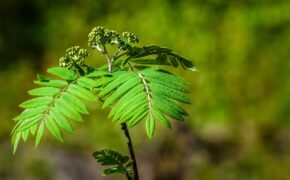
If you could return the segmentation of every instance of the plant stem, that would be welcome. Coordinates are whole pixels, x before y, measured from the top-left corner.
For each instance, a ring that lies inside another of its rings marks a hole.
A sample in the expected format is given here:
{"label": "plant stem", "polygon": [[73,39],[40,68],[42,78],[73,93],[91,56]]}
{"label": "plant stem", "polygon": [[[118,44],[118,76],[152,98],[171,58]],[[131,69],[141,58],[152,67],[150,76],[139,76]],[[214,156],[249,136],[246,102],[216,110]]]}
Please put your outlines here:
{"label": "plant stem", "polygon": [[127,123],[121,123],[122,129],[123,130],[126,137],[128,147],[130,154],[131,160],[133,165],[134,179],[135,180],[139,180],[138,170],[137,168],[137,164],[134,151],[132,142],[128,128],[126,124]]}
{"label": "plant stem", "polygon": [[[138,170],[137,168],[137,164],[134,151],[132,142],[128,128],[126,124],[127,123],[121,123],[121,128],[124,132],[125,136],[127,140],[127,144],[130,154],[131,159],[133,166],[133,170],[134,174],[133,176],[133,180],[139,180]],[[120,52],[117,52],[115,56],[111,59],[106,49],[105,45],[101,45],[103,46],[103,52],[102,52],[105,56],[108,62],[108,71],[110,75],[112,72],[112,68],[114,60],[114,57]],[[130,178],[128,175],[128,180],[130,180]]]}
{"label": "plant stem", "polygon": [[102,52],[105,56],[108,62],[108,71],[110,75],[112,72],[112,68],[114,59],[111,59],[108,53],[105,45],[101,45],[103,46],[103,51]]}

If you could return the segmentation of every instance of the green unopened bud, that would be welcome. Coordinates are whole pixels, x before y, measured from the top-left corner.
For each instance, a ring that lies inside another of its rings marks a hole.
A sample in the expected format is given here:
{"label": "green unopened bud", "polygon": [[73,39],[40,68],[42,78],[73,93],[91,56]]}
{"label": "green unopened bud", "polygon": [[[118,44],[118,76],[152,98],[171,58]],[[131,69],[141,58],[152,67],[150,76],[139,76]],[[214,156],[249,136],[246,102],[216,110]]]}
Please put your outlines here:
{"label": "green unopened bud", "polygon": [[84,59],[91,55],[90,54],[87,49],[82,49],[78,46],[74,46],[66,50],[66,52],[65,56],[60,58],[59,63],[60,66],[63,67],[67,67],[69,69],[75,69],[76,64],[77,65],[82,66],[80,65],[84,65]]}
{"label": "green unopened bud", "polygon": [[136,35],[130,32],[124,32],[123,31],[122,36],[126,38],[129,43],[138,43],[139,41]]}
{"label": "green unopened bud", "polygon": [[91,32],[89,33],[88,38],[88,43],[89,47],[93,48],[93,49],[97,48],[97,46],[101,44],[104,45],[108,43],[113,44],[114,44],[119,37],[119,35],[116,31],[108,29],[104,29],[106,28],[100,26],[93,28]]}

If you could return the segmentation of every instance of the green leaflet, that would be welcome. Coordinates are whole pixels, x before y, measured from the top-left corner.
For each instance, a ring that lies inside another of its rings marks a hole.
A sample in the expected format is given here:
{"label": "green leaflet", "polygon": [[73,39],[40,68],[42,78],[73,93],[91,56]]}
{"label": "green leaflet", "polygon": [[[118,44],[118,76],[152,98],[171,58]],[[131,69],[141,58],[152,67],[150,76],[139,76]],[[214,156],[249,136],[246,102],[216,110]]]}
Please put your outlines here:
{"label": "green leaflet", "polygon": [[104,71],[96,70],[86,75],[86,77],[91,78],[96,78],[104,76],[108,74],[108,71]]}
{"label": "green leaflet", "polygon": [[33,125],[30,129],[31,134],[34,136],[36,132],[37,128],[37,124]]}
{"label": "green leaflet", "polygon": [[184,103],[189,104],[191,103],[189,98],[186,96],[173,89],[169,88],[168,87],[161,84],[153,83],[151,83],[150,86],[151,89],[153,94],[155,94],[159,96],[163,96],[177,101],[180,102]]}
{"label": "green leaflet", "polygon": [[124,107],[128,106],[126,105],[131,101],[129,100],[134,100],[138,94],[141,94],[139,93],[144,92],[144,85],[142,84],[141,84],[137,85],[137,86],[133,88],[129,91],[123,96],[119,100],[114,106],[110,112],[109,117],[109,118],[118,111]]}
{"label": "green leaflet", "polygon": [[[123,103],[118,106],[116,106],[120,104],[115,105],[109,115],[110,118],[110,115],[114,115],[113,120],[115,120],[121,116],[124,112],[130,109],[131,109],[132,106],[135,106],[135,104],[143,105],[139,103],[147,104],[145,103],[147,103],[146,95],[147,96],[145,92],[143,93],[137,94],[125,100],[127,101]],[[120,101],[124,98],[126,97],[122,97],[122,99]]]}
{"label": "green leaflet", "polygon": [[37,80],[40,81],[45,81],[52,80],[52,78],[44,74],[37,74]]}
{"label": "green leaflet", "polygon": [[[187,114],[185,110],[177,104],[171,100],[169,99],[165,96],[155,95],[157,94],[153,93],[155,91],[152,91],[152,103],[153,109],[156,109],[162,113],[163,113],[173,118],[174,119],[179,120],[183,120],[184,118],[182,117],[187,115]],[[161,117],[162,119],[160,120],[165,120]]]}
{"label": "green leaflet", "polygon": [[105,100],[104,105],[103,103],[103,108],[107,107],[111,104],[117,99],[121,96],[123,95],[132,88],[137,85],[138,85],[141,80],[139,77],[135,77],[131,79],[130,79],[117,88],[113,94]]}
{"label": "green leaflet", "polygon": [[143,99],[139,101],[137,101],[134,103],[130,103],[130,106],[127,106],[124,110],[120,111],[118,112],[120,113],[116,113],[113,119],[114,120],[115,118],[115,120],[119,119],[121,123],[124,122],[125,122],[134,116],[138,110],[142,108],[143,109],[148,109],[147,101],[146,96],[146,94]]}
{"label": "green leaflet", "polygon": [[82,118],[78,111],[76,110],[74,106],[61,97],[57,100],[56,99],[55,108],[60,112],[67,117],[77,121],[79,122],[83,122]]}
{"label": "green leaflet", "polygon": [[150,137],[148,138],[152,138],[153,134],[154,134],[155,124],[153,117],[151,113],[149,113],[149,115],[146,120],[146,129],[147,135]]}
{"label": "green leaflet", "polygon": [[119,165],[116,166],[108,168],[103,171],[102,175],[106,176],[107,175],[117,173],[121,173],[126,174],[126,169]]}
{"label": "green leaflet", "polygon": [[23,141],[25,141],[26,142],[28,138],[28,136],[30,132],[30,130],[28,129],[23,131],[22,132],[22,137]]}
{"label": "green leaflet", "polygon": [[171,105],[165,104],[164,105],[162,101],[153,101],[153,108],[156,109],[162,113],[167,115],[173,118],[173,119],[183,121],[184,119],[182,114],[181,114],[170,106]]}
{"label": "green leaflet", "polygon": [[85,105],[80,99],[68,92],[66,92],[62,94],[62,97],[65,101],[74,106],[77,111],[84,114],[89,114],[89,113]]}
{"label": "green leaflet", "polygon": [[21,122],[17,127],[15,130],[16,131],[22,131],[26,130],[35,124],[39,121],[40,121],[43,116],[42,114],[38,114],[38,115],[33,116],[29,118],[23,120],[19,122]]}
{"label": "green leaflet", "polygon": [[114,80],[109,83],[109,84],[105,86],[101,92],[99,94],[100,97],[104,97],[105,96],[118,87],[122,84],[135,76],[135,73],[131,72],[127,72],[125,71],[121,73],[119,72],[117,77],[117,75],[113,73],[112,76],[112,77]]}
{"label": "green leaflet", "polygon": [[20,104],[19,107],[24,108],[33,108],[41,106],[45,106],[49,104],[53,101],[53,98],[49,96],[45,96],[43,97],[39,97],[31,99]]}
{"label": "green leaflet", "polygon": [[169,60],[171,64],[175,67],[178,67],[177,59],[172,56],[169,56]]}
{"label": "green leaflet", "polygon": [[161,113],[156,109],[153,109],[152,112],[154,117],[162,123],[168,128],[172,128],[171,124],[167,118]]}
{"label": "green leaflet", "polygon": [[187,82],[183,79],[170,73],[165,71],[156,70],[150,69],[152,68],[148,68],[140,72],[142,73],[142,74],[146,76],[146,78],[152,77],[150,78],[155,78],[163,80],[170,82],[172,82],[176,83],[176,82],[181,84],[188,85],[188,82]]}
{"label": "green leaflet", "polygon": [[96,101],[96,98],[94,94],[88,90],[84,88],[74,84],[70,84],[69,89],[68,87],[68,92],[69,92],[74,95],[86,100],[91,101]]}
{"label": "green leaflet", "polygon": [[37,147],[38,146],[43,135],[44,127],[44,121],[42,121],[39,126],[38,130],[37,131],[35,143],[35,147]]}
{"label": "green leaflet", "polygon": [[134,59],[130,61],[133,62],[137,64],[148,65],[170,65],[169,63],[160,61],[161,60],[155,59]]}
{"label": "green leaflet", "polygon": [[131,126],[135,124],[144,118],[147,114],[149,110],[146,105],[148,104],[144,104],[143,106],[139,107],[137,111],[135,111],[135,113],[131,119],[129,120],[128,125]]}
{"label": "green leaflet", "polygon": [[44,86],[55,87],[62,87],[68,85],[68,82],[63,80],[48,80],[46,81],[34,81],[35,84]]}
{"label": "green leaflet", "polygon": [[17,121],[29,118],[36,115],[43,113],[47,108],[47,106],[39,106],[41,107],[32,108],[24,109],[26,110],[22,111],[22,113],[14,118],[15,121]]}
{"label": "green leaflet", "polygon": [[57,76],[63,79],[68,80],[75,80],[77,78],[77,74],[73,71],[66,69],[68,68],[60,67],[54,67],[50,68],[46,71],[49,73]]}
{"label": "green leaflet", "polygon": [[128,123],[129,128],[130,127],[133,127],[134,126],[138,123],[148,114],[148,110],[146,109],[140,109],[140,111],[134,116],[133,117]]}
{"label": "green leaflet", "polygon": [[91,89],[97,86],[97,81],[91,79],[86,77],[82,77],[77,80],[77,84],[85,88],[90,89]]}
{"label": "green leaflet", "polygon": [[167,87],[175,90],[181,92],[185,93],[189,93],[189,91],[185,88],[177,84],[170,81],[156,78],[148,77],[146,77],[146,80],[148,80],[150,84],[156,83],[157,84],[163,85]]}
{"label": "green leaflet", "polygon": [[21,139],[22,133],[20,132],[16,132],[18,133],[14,133],[12,137],[13,152],[15,154],[16,151],[19,143],[20,137]]}
{"label": "green leaflet", "polygon": [[59,128],[54,119],[50,116],[46,115],[45,120],[45,124],[49,132],[57,139],[62,142],[63,142],[63,139],[62,134]]}
{"label": "green leaflet", "polygon": [[166,97],[159,96],[153,95],[152,96],[154,99],[154,103],[156,100],[156,102],[165,104],[167,107],[171,109],[171,111],[181,114],[182,116],[186,116],[188,115],[186,111],[180,106],[176,103]]}
{"label": "green leaflet", "polygon": [[58,126],[66,131],[71,134],[75,133],[74,132],[74,130],[72,126],[68,120],[56,109],[54,108],[52,108],[50,112],[51,117],[54,119]]}
{"label": "green leaflet", "polygon": [[102,77],[97,80],[96,83],[96,87],[99,87],[107,85],[109,83],[114,80],[111,76],[105,76],[107,77]]}
{"label": "green leaflet", "polygon": [[42,88],[38,88],[28,91],[29,94],[35,96],[51,96],[55,95],[60,92],[60,89],[53,87],[40,87]]}

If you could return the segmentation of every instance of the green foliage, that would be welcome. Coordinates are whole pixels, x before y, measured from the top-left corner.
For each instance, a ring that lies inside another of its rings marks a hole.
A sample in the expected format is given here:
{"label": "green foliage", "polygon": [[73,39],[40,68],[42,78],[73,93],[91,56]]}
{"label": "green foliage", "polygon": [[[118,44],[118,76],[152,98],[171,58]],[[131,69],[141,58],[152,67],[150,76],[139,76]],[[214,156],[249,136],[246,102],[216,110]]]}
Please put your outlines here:
{"label": "green foliage", "polygon": [[108,168],[103,171],[103,175],[107,175],[117,173],[121,173],[127,176],[128,178],[133,179],[132,168],[132,164],[129,160],[129,158],[130,157],[121,155],[119,152],[108,149],[105,150],[97,151],[93,153],[93,157],[102,165],[108,165],[112,166]]}
{"label": "green foliage", "polygon": [[[182,0],[178,1],[134,1],[130,0],[125,3],[121,1],[76,1],[24,1],[1,1],[0,21],[1,85],[0,92],[1,100],[1,125],[0,129],[1,144],[0,169],[1,179],[15,179],[15,171],[24,179],[52,179],[53,170],[38,172],[37,169],[44,166],[35,165],[27,171],[27,168],[37,156],[26,158],[31,153],[28,146],[20,146],[21,154],[11,159],[6,143],[11,129],[11,115],[15,115],[20,109],[15,106],[23,97],[23,90],[33,78],[32,74],[57,63],[57,59],[63,55],[63,49],[75,44],[84,45],[80,48],[87,48],[85,36],[93,24],[98,23],[123,31],[130,30],[138,35],[142,44],[155,44],[168,47],[188,58],[194,58],[201,72],[197,74],[185,73],[180,69],[173,70],[193,84],[189,89],[192,93],[188,95],[195,105],[185,107],[191,117],[186,118],[187,131],[182,131],[182,136],[174,136],[153,140],[158,142],[169,143],[173,150],[178,145],[191,150],[191,143],[182,144],[184,137],[189,137],[193,134],[199,143],[206,144],[214,142],[214,146],[200,146],[195,152],[200,150],[205,157],[198,160],[203,165],[196,168],[194,163],[187,164],[187,168],[180,169],[180,160],[184,155],[184,151],[173,151],[165,154],[162,148],[153,150],[160,157],[151,159],[155,167],[153,172],[147,166],[141,171],[146,171],[154,179],[169,179],[177,171],[181,174],[186,174],[186,179],[254,179],[288,179],[290,175],[289,150],[289,139],[290,105],[290,86],[289,79],[290,63],[289,59],[290,35],[290,0],[270,1],[220,1],[215,0],[199,1]],[[83,119],[92,119],[98,122],[81,125],[82,129],[90,139],[80,137],[62,145],[68,151],[78,151],[73,147],[80,146],[83,150],[79,154],[87,152],[86,144],[94,144],[98,142],[100,146],[107,142],[115,144],[117,149],[125,147],[114,141],[116,137],[110,135],[118,132],[118,128],[108,128],[119,125],[104,121],[104,114],[91,112],[92,116]],[[25,9],[37,14],[26,16],[22,13],[6,14],[15,9]],[[135,130],[134,139],[136,145],[142,143],[143,134]],[[98,55],[86,62],[92,65],[102,63]],[[226,153],[216,153],[222,151],[224,147],[233,147]],[[218,167],[208,157],[218,158]],[[77,172],[83,176],[85,165]],[[36,177],[31,177],[30,171],[39,173]],[[101,136],[97,136],[94,130],[103,132]],[[144,152],[153,147],[141,147]],[[170,165],[170,170],[164,171],[163,167]],[[40,153],[49,149],[40,149],[35,153]],[[47,154],[43,159],[50,159],[51,155]],[[104,126],[100,127],[98,118]],[[38,11],[31,11],[31,6]],[[246,131],[247,140],[243,139]],[[160,162],[160,158],[165,158],[166,160]],[[157,130],[168,132],[162,128]],[[51,142],[45,142],[49,147]],[[22,168],[12,168],[18,165]],[[54,151],[59,147],[53,146]],[[21,157],[25,162],[21,164]],[[43,164],[50,164],[44,160]],[[152,151],[145,154],[150,155]]]}
{"label": "green foliage", "polygon": [[119,38],[119,34],[116,31],[112,30],[106,29],[103,27],[98,26],[98,27],[93,28],[91,32],[89,33],[88,38],[89,36],[88,45],[93,48],[98,45],[101,44],[113,43]]}
{"label": "green foliage", "polygon": [[[196,69],[191,61],[175,53],[170,49],[161,47],[154,45],[150,45],[152,46],[136,47],[135,47],[127,53],[127,59],[122,63],[125,64],[129,61],[131,61],[137,64],[146,65],[170,65],[174,67],[178,67],[179,63],[184,69],[190,69],[188,70],[196,71]],[[153,59],[143,59],[143,57],[152,56],[152,55],[157,56]]]}
{"label": "green foliage", "polygon": [[[96,27],[90,32],[88,43],[91,48],[96,49],[106,57],[108,63],[105,67],[109,70],[105,72],[102,66],[98,69],[85,63],[85,58],[89,56],[90,52],[77,46],[68,49],[63,57],[59,61],[61,67],[54,67],[47,70],[49,74],[56,76],[61,79],[54,79],[45,75],[39,75],[35,84],[42,86],[28,91],[29,95],[38,96],[22,103],[18,106],[25,109],[18,116],[14,118],[16,124],[12,132],[12,142],[15,153],[21,137],[25,142],[31,134],[36,137],[35,146],[39,144],[45,129],[55,138],[60,141],[63,141],[63,130],[73,135],[74,129],[70,121],[83,122],[82,114],[88,114],[88,110],[82,100],[86,100],[95,102],[98,98],[103,104],[103,108],[112,107],[109,116],[115,122],[122,123],[122,128],[129,140],[127,126],[132,127],[146,118],[145,126],[148,137],[152,138],[155,128],[156,120],[158,120],[170,129],[171,127],[170,119],[182,121],[189,114],[181,107],[180,103],[190,104],[190,99],[183,94],[189,92],[184,86],[189,85],[186,81],[164,70],[151,67],[153,65],[170,65],[177,68],[180,64],[185,69],[195,70],[192,62],[187,59],[172,52],[170,49],[157,46],[145,46],[143,47],[133,46],[132,43],[136,43],[140,40],[132,33],[128,32],[123,32],[121,37],[116,31],[100,27]],[[135,161],[129,162],[129,158],[115,151],[107,150],[94,152],[93,156],[103,165],[112,165],[112,167],[106,169],[103,173],[105,175],[116,173],[123,173],[130,179],[134,179],[138,176]],[[106,47],[107,44],[112,45],[117,44],[117,50],[111,58]],[[136,67],[143,64],[144,68]],[[134,173],[130,172],[134,166]],[[133,148],[129,146],[131,153]]]}
{"label": "green foliage", "polygon": [[[103,86],[99,94],[100,97],[105,98],[103,108],[113,105],[109,117],[112,117],[114,122],[115,121],[122,123],[126,123],[131,127],[139,123],[142,119],[146,118],[146,130],[149,137],[151,138],[154,132],[155,124],[155,119],[158,119],[168,127],[171,127],[168,117],[178,120],[183,120],[187,114],[183,108],[178,103],[190,103],[190,100],[179,91],[188,92],[181,84],[186,84],[186,82],[174,75],[158,70],[148,68],[138,72],[119,71],[112,73],[111,82]],[[155,78],[161,81],[154,81]],[[168,82],[170,83],[163,83]]]}
{"label": "green foliage", "polygon": [[14,147],[14,153],[16,150],[21,136],[24,141],[26,141],[29,134],[36,135],[35,145],[38,145],[43,135],[44,127],[46,127],[51,134],[58,140],[63,141],[62,130],[73,134],[74,130],[69,120],[74,120],[80,122],[82,122],[81,114],[88,114],[85,104],[80,100],[83,99],[91,101],[96,101],[96,97],[91,91],[96,81],[85,77],[79,77],[74,71],[59,67],[54,67],[47,70],[50,74],[57,76],[63,80],[43,80],[35,81],[35,83],[45,87],[36,88],[28,91],[29,94],[37,97],[24,102],[18,105],[25,110],[14,118],[16,124],[12,132],[12,143]]}
{"label": "green foliage", "polygon": [[108,29],[99,26],[94,28],[91,31],[88,36],[89,37],[88,42],[89,47],[94,48],[92,49],[97,49],[102,52],[105,51],[105,45],[108,44],[112,45],[117,44],[120,50],[125,50],[132,49],[130,43],[138,43],[139,41],[137,37],[137,36],[130,32],[123,32],[121,37],[119,34],[119,33],[114,30]]}

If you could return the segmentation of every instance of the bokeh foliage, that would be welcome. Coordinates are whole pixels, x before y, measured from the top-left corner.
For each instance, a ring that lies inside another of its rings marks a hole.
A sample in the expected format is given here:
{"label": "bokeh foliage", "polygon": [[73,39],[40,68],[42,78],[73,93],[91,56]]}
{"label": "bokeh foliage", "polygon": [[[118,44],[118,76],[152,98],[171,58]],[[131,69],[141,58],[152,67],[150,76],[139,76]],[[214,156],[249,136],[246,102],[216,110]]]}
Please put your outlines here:
{"label": "bokeh foliage", "polygon": [[[13,123],[11,119],[21,111],[15,106],[29,97],[25,92],[33,86],[32,82],[36,73],[43,72],[47,68],[58,64],[58,60],[68,47],[75,45],[87,46],[87,34],[95,25],[101,25],[120,31],[130,31],[135,33],[143,44],[157,44],[168,47],[194,61],[200,72],[195,73],[175,72],[191,83],[192,103],[187,110],[190,115],[182,126],[178,125],[172,131],[161,128],[152,140],[147,140],[143,127],[135,127],[132,132],[143,179],[288,179],[290,175],[290,85],[289,81],[290,63],[290,2],[286,0],[227,1],[223,0],[137,1],[130,0],[120,1],[115,0],[105,1],[82,0],[37,1],[3,0],[0,4],[0,87],[1,105],[0,112],[0,179],[85,179],[98,178],[100,171],[90,156],[95,149],[111,146],[115,149],[126,151],[120,128],[106,119],[105,112],[100,111],[100,104],[90,104],[92,115],[88,117],[85,124],[78,126],[77,136],[68,136],[66,143],[62,144],[48,138],[35,151],[31,144],[23,145],[14,158],[9,143],[9,136]],[[104,58],[96,53],[88,62],[96,65],[104,62]]]}

